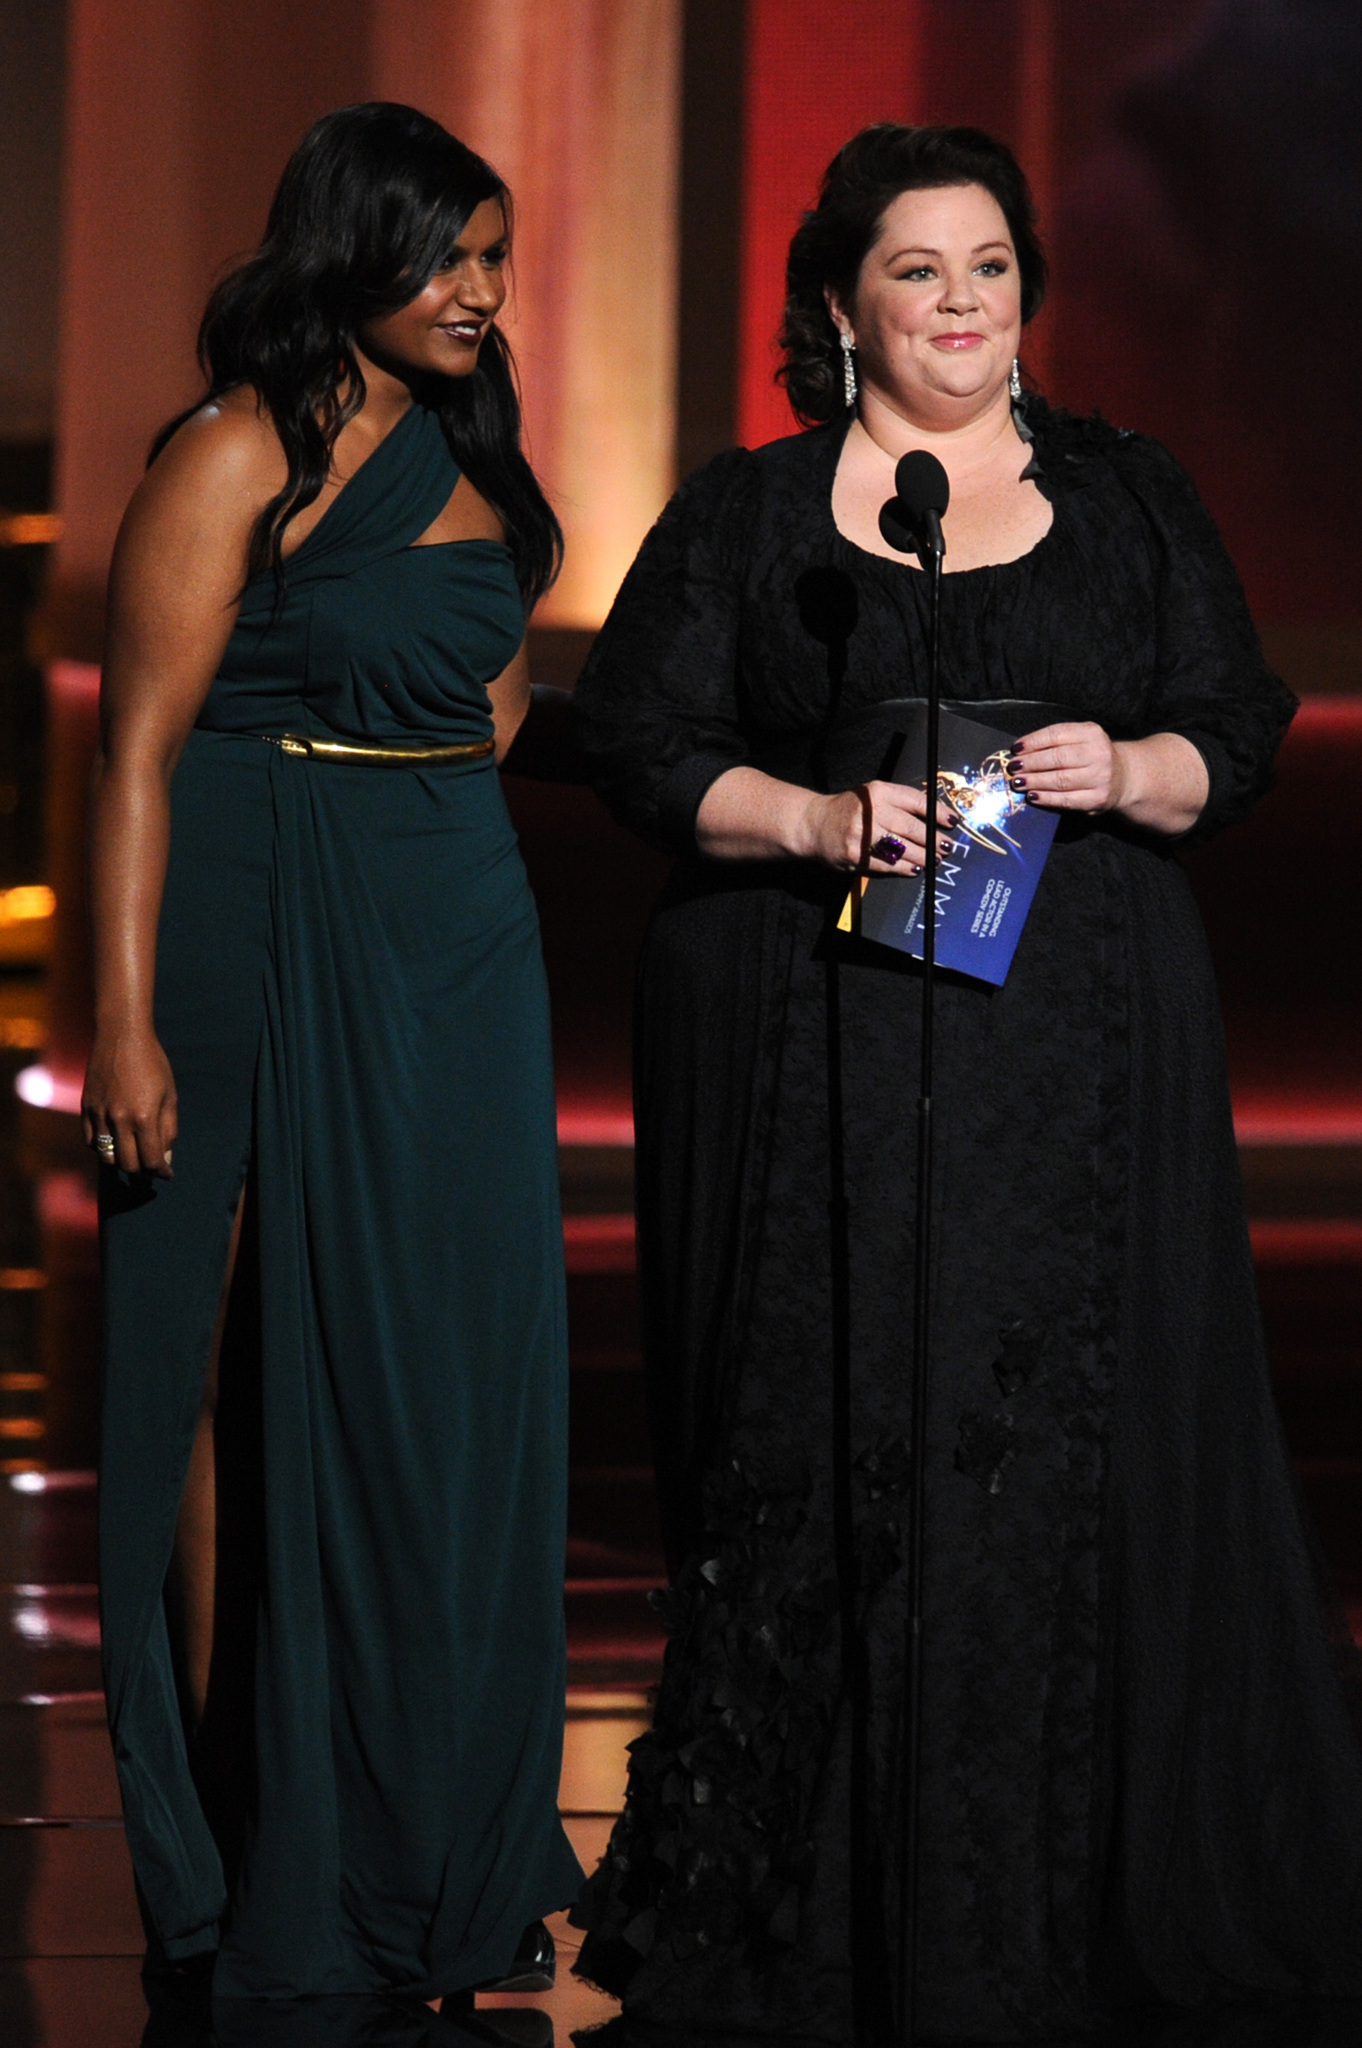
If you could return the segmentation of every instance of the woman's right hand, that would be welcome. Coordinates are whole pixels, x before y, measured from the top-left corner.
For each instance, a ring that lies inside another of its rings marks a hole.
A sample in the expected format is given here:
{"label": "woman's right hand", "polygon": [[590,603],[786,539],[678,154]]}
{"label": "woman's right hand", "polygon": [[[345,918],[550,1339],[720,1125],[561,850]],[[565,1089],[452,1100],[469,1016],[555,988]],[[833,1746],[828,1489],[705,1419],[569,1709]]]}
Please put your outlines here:
{"label": "woman's right hand", "polygon": [[[860,795],[855,789],[827,796],[775,778],[745,763],[726,770],[710,786],[700,804],[696,820],[696,837],[700,852],[711,858],[743,861],[791,858],[823,861],[837,870],[857,870],[862,860],[864,821]],[[879,874],[915,872],[925,863],[925,791],[879,780],[866,785],[872,810],[870,845],[889,835],[901,845],[886,847],[897,859],[871,858],[868,871]],[[938,803],[939,848],[944,855],[951,845],[955,822],[946,807]]]}
{"label": "woman's right hand", "polygon": [[[105,1164],[115,1164],[128,1173],[145,1172],[172,1179],[171,1155],[178,1128],[176,1087],[169,1062],[153,1031],[144,1029],[97,1033],[86,1076],[82,1099],[82,1118],[86,1141]],[[115,1150],[112,1160],[97,1146],[100,1136],[113,1137]]]}
{"label": "woman's right hand", "polygon": [[[886,835],[903,843],[904,850],[893,862],[871,855],[870,873],[918,873],[925,861],[926,791],[892,782],[876,781],[865,785],[871,804],[872,822],[868,840],[872,847]],[[811,794],[804,819],[808,838],[807,855],[842,870],[855,870],[861,865],[864,830],[863,806],[856,790],[827,795]],[[950,851],[952,817],[944,805],[937,804],[937,824],[945,828],[938,840],[939,857]]]}

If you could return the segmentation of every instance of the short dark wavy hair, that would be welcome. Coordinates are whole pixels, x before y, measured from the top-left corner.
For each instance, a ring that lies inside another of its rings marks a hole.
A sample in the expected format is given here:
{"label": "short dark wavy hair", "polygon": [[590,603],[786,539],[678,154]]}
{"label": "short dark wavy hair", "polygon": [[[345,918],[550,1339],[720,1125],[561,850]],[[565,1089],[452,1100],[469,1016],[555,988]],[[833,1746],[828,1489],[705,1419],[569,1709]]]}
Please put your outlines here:
{"label": "short dark wavy hair", "polygon": [[876,240],[887,208],[904,191],[977,184],[993,195],[1005,217],[1018,256],[1023,323],[1033,318],[1044,300],[1048,268],[1036,228],[1036,210],[1026,178],[1009,146],[979,129],[965,126],[915,126],[879,122],[860,131],[841,148],[824,173],[817,207],[805,215],[792,240],[787,265],[787,294],[779,341],[786,359],[777,373],[799,422],[807,426],[829,422],[844,408],[843,375],[839,337],[824,295],[831,288],[844,303],[852,298],[864,259]]}

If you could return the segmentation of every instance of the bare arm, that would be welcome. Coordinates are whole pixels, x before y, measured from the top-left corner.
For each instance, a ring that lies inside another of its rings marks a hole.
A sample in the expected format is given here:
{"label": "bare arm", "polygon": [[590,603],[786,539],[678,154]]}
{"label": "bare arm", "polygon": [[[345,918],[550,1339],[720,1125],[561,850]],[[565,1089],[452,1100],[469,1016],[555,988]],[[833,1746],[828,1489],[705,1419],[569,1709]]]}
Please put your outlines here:
{"label": "bare arm", "polygon": [[92,787],[90,895],[95,977],[95,1035],[82,1104],[87,1143],[106,1132],[115,1139],[117,1163],[126,1170],[168,1174],[177,1121],[174,1080],[153,1023],[156,936],[169,847],[169,788],[176,762],[216,672],[234,622],[252,521],[278,482],[283,460],[272,432],[247,405],[200,414],[178,433],[138,488],[122,524],[111,573],[108,637],[101,693],[101,734]]}
{"label": "bare arm", "polygon": [[[854,870],[860,859],[863,830],[863,810],[855,791],[826,795],[780,781],[754,768],[739,765],[719,776],[706,793],[697,813],[696,832],[699,849],[713,858],[739,860],[794,858],[817,859],[839,869]],[[886,833],[903,841],[905,850],[893,863],[876,858],[870,861],[871,872],[914,872],[925,858],[925,793],[906,786],[879,781],[866,784],[872,803],[872,844]],[[939,807],[938,823],[949,826],[949,813]]]}
{"label": "bare arm", "polygon": [[495,739],[495,757],[498,764],[503,762],[530,709],[531,695],[527,643],[522,641],[521,647],[507,668],[487,686],[492,708]]}

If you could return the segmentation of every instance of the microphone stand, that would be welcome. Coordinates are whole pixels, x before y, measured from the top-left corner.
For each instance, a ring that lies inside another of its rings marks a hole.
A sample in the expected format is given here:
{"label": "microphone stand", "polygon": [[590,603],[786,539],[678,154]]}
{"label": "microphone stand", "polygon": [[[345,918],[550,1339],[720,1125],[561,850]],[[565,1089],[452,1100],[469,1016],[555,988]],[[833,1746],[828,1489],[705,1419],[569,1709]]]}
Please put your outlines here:
{"label": "microphone stand", "polygon": [[910,1490],[906,1538],[907,1570],[899,1949],[898,1964],[900,2031],[903,2048],[912,2048],[916,2038],[923,1665],[923,1617],[927,1419],[931,1317],[931,1276],[933,1185],[933,1115],[937,849],[936,811],[939,774],[940,681],[939,668],[941,579],[945,545],[938,513],[929,512],[923,521],[916,550],[930,578],[926,759],[927,827],[923,878],[924,892],[921,1037],[917,1143],[917,1201],[915,1217],[913,1359],[911,1383]]}

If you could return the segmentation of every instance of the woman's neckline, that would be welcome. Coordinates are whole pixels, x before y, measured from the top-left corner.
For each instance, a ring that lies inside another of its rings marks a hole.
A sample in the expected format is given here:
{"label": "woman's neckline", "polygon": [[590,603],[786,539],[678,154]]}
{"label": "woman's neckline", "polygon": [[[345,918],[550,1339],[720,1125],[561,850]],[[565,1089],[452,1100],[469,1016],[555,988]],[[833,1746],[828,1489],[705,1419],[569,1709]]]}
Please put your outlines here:
{"label": "woman's neckline", "polygon": [[323,531],[332,516],[364,473],[403,432],[422,409],[416,400],[412,404],[355,468],[323,511],[316,523],[297,545],[283,556],[284,567],[298,559],[312,544]]}
{"label": "woman's neckline", "polygon": [[506,541],[492,537],[475,535],[434,542],[410,542],[400,553],[423,554],[452,548],[487,547],[509,555],[513,552]]}
{"label": "woman's neckline", "polygon": [[[823,497],[828,523],[838,542],[858,558],[881,564],[886,568],[906,568],[910,574],[921,576],[926,574],[910,555],[905,555],[901,561],[863,547],[843,531],[837,522],[832,501],[842,454],[855,414],[842,423],[836,440],[826,492]],[[1052,510],[1050,524],[1033,544],[1019,555],[999,561],[973,565],[969,568],[952,570],[943,565],[943,577],[959,578],[971,576],[996,575],[1033,561],[1054,537],[1059,517],[1059,500],[1042,489],[1041,493]]]}

